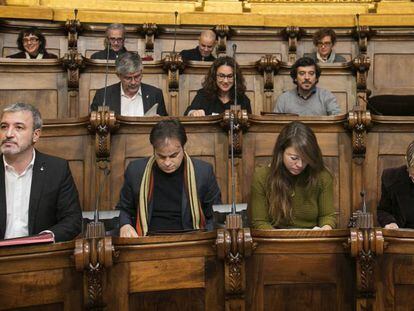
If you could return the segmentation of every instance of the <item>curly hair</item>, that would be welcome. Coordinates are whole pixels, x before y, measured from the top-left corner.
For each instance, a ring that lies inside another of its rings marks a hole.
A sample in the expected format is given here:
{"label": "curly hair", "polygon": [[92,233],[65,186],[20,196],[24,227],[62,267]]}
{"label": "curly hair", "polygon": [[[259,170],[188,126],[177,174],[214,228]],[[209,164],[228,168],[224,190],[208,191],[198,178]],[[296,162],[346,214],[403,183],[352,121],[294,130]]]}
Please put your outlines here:
{"label": "curly hair", "polygon": [[[245,94],[246,88],[246,84],[239,65],[237,63],[232,57],[227,56],[223,56],[218,58],[214,61],[206,75],[202,85],[209,97],[213,98],[218,95],[217,75],[217,71],[220,66],[228,66],[232,68],[236,67],[237,96],[239,97]],[[234,98],[234,84],[230,91],[231,98]]]}
{"label": "curly hair", "polygon": [[293,81],[296,85],[297,73],[298,67],[314,66],[315,70],[316,78],[318,80],[321,74],[321,69],[317,63],[316,64],[315,60],[309,57],[304,57],[300,58],[293,64],[291,68],[290,75],[293,80]]}
{"label": "curly hair", "polygon": [[314,46],[317,46],[320,41],[326,36],[329,36],[331,39],[332,45],[335,45],[336,41],[336,34],[334,30],[330,28],[323,28],[319,30],[313,35],[313,42]]}
{"label": "curly hair", "polygon": [[36,36],[39,40],[39,46],[38,53],[45,53],[46,45],[46,41],[45,37],[37,27],[32,27],[30,28],[21,30],[18,36],[17,41],[17,45],[19,50],[25,52],[25,49],[23,43],[23,38],[31,35]]}

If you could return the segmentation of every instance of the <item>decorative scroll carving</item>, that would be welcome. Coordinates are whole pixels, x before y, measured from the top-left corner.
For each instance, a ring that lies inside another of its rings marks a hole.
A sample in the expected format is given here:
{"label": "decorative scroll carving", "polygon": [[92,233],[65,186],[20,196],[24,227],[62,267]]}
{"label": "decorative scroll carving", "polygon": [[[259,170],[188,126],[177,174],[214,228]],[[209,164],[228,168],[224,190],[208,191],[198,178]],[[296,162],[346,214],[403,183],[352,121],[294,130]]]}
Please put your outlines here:
{"label": "decorative scroll carving", "polygon": [[114,111],[110,111],[108,106],[100,106],[97,111],[91,112],[90,123],[90,131],[95,134],[95,148],[96,158],[98,162],[103,161],[109,161],[110,151],[110,141],[111,133],[115,131],[119,126],[118,122],[116,120]]}
{"label": "decorative scroll carving", "polygon": [[224,54],[226,54],[226,51],[227,41],[230,37],[230,32],[231,30],[229,26],[225,25],[218,25],[214,28],[215,34],[216,32],[218,42],[217,45],[216,49],[217,55]]}
{"label": "decorative scroll carving", "polygon": [[225,296],[226,310],[244,310],[244,293],[246,285],[245,266],[244,259],[252,255],[253,252],[256,247],[256,243],[253,243],[249,228],[242,228],[242,224],[241,215],[237,214],[229,214],[226,219],[226,229],[221,229],[217,230],[216,249],[218,258],[224,260],[225,266]]}
{"label": "decorative scroll carving", "polygon": [[275,74],[279,71],[281,64],[277,57],[273,55],[268,54],[266,55],[261,57],[261,59],[256,63],[257,69],[259,72],[263,74],[264,80],[264,91],[267,92],[273,92],[274,82],[274,74]]}
{"label": "decorative scroll carving", "polygon": [[352,61],[352,67],[353,71],[356,75],[357,85],[357,91],[360,92],[365,92],[367,88],[367,77],[370,66],[370,59],[367,55],[361,54]]}
{"label": "decorative scroll carving", "polygon": [[358,42],[359,53],[364,54],[367,52],[368,40],[373,36],[375,32],[368,26],[358,26],[353,30],[352,34],[353,38]]}
{"label": "decorative scroll carving", "polygon": [[[221,122],[221,126],[228,131],[229,144],[227,145],[231,146],[231,119],[233,119],[233,152],[235,157],[240,157],[242,152],[242,145],[243,133],[249,126],[248,118],[246,110],[242,110],[240,106],[232,105],[230,110],[226,110],[223,117],[223,121]],[[231,150],[229,147],[229,155],[231,154]]]}
{"label": "decorative scroll carving", "polygon": [[305,32],[302,28],[295,26],[289,26],[282,30],[282,36],[286,39],[284,40],[288,40],[288,61],[289,63],[293,63],[296,61],[296,57],[297,45],[299,39],[303,36]]}
{"label": "decorative scroll carving", "polygon": [[[381,229],[369,228],[352,228],[350,231],[350,237],[348,242],[351,256],[356,258],[357,262],[356,268],[357,276],[357,304],[360,306],[368,306],[372,305],[376,290],[375,287],[374,273],[375,269],[375,260],[376,256],[382,255],[384,248],[384,241]],[[357,310],[361,309],[357,305]]]}
{"label": "decorative scroll carving", "polygon": [[75,15],[73,20],[69,20],[69,19],[66,21],[65,28],[68,34],[68,47],[71,48],[77,48],[77,45],[78,35],[82,30],[82,26],[80,22],[77,18],[77,15],[78,11],[76,8],[74,11]]}
{"label": "decorative scroll carving", "polygon": [[178,91],[179,87],[179,74],[182,73],[185,68],[185,65],[180,54],[176,53],[170,53],[166,55],[166,56],[163,60],[163,68],[165,72],[168,72],[168,88],[170,92],[174,91]]}
{"label": "decorative scroll carving", "polygon": [[154,23],[146,23],[142,25],[142,31],[145,36],[145,53],[152,55],[154,51],[154,46],[155,36],[157,35],[158,31],[158,26]]}
{"label": "decorative scroll carving", "polygon": [[352,131],[352,140],[353,158],[364,158],[366,150],[366,135],[368,130],[371,126],[371,117],[370,112],[360,107],[356,106],[353,110],[349,112],[348,119],[348,123],[347,127]]}
{"label": "decorative scroll carving", "polygon": [[78,52],[76,48],[70,48],[67,53],[63,56],[62,61],[63,67],[67,70],[68,78],[68,86],[69,90],[78,89],[79,87],[79,77],[80,69],[84,68],[84,63],[83,56],[79,53]]}
{"label": "decorative scroll carving", "polygon": [[103,300],[103,280],[104,268],[108,268],[112,266],[113,262],[113,258],[118,256],[113,247],[111,237],[105,237],[105,230],[103,222],[92,222],[87,225],[85,238],[76,240],[75,252],[74,256],[76,269],[85,273],[87,282],[86,293],[88,298],[85,302],[86,309],[100,310],[104,310],[105,304]]}

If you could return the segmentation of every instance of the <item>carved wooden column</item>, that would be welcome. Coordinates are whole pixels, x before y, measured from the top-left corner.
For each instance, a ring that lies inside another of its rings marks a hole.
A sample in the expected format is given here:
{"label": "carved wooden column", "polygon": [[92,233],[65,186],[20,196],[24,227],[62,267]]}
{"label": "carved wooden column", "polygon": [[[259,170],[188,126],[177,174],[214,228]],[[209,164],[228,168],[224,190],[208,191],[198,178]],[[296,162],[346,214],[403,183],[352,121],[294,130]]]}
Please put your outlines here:
{"label": "carved wooden column", "polygon": [[[108,183],[104,184],[110,171],[110,160],[111,138],[111,134],[118,129],[119,125],[115,117],[114,111],[110,111],[108,106],[99,106],[97,111],[92,111],[90,119],[90,132],[95,135],[95,151],[97,167],[98,169],[95,178],[95,195],[99,196],[101,191],[106,196],[105,201],[110,203]],[[110,206],[106,206],[104,207],[110,208]]]}
{"label": "carved wooden column", "polygon": [[366,311],[374,310],[375,297],[376,293],[375,280],[375,275],[376,257],[377,257],[383,254],[384,246],[384,241],[381,229],[374,228],[373,214],[369,213],[360,212],[354,213],[355,221],[355,227],[350,229],[350,237],[348,241],[348,246],[352,257],[356,258],[356,288],[357,292],[356,299],[356,311]]}
{"label": "carved wooden column", "polygon": [[169,101],[171,105],[171,111],[168,113],[171,115],[180,115],[179,108],[179,74],[182,73],[185,68],[185,63],[184,63],[180,54],[172,52],[172,53],[166,55],[166,56],[163,60],[163,67],[164,71],[168,73],[168,88],[170,99]]}
{"label": "carved wooden column", "polygon": [[368,40],[374,35],[374,31],[368,26],[358,26],[353,30],[352,34],[353,38],[357,41],[358,46],[359,54],[366,54],[367,52]]}
{"label": "carved wooden column", "polygon": [[158,28],[156,24],[154,23],[146,23],[142,25],[142,32],[145,36],[145,57],[149,58],[153,58],[154,48],[155,37],[158,32]]}
{"label": "carved wooden column", "polygon": [[225,310],[238,310],[242,311],[246,309],[245,302],[246,276],[245,271],[245,259],[250,256],[251,256],[256,246],[252,239],[249,228],[243,228],[242,223],[241,215],[237,214],[231,214],[226,217],[226,228],[217,230],[216,248],[218,258],[224,260],[224,264]]}
{"label": "carved wooden column", "polygon": [[301,28],[296,26],[289,26],[282,30],[282,34],[286,41],[287,39],[288,41],[288,63],[294,63],[296,60],[297,44],[299,39],[303,36],[304,32],[305,31]]}
{"label": "carved wooden column", "polygon": [[260,60],[256,64],[257,70],[263,74],[264,86],[264,90],[265,98],[263,107],[265,111],[270,111],[273,104],[274,84],[274,75],[279,71],[280,67],[280,62],[276,56],[268,54],[269,55],[262,56]]}
{"label": "carved wooden column", "polygon": [[75,16],[73,20],[67,20],[65,26],[67,32],[68,42],[68,52],[63,56],[62,61],[64,67],[67,71],[68,87],[68,111],[66,112],[68,117],[79,117],[79,70],[83,65],[83,59],[82,55],[78,53],[77,47],[78,35],[82,31],[82,26],[80,22],[77,18],[77,14],[78,10],[76,8],[74,11]]}
{"label": "carved wooden column", "polygon": [[214,29],[215,32],[217,36],[217,44],[216,51],[218,57],[222,54],[226,54],[227,41],[230,37],[230,27],[226,25],[217,25]]}
{"label": "carved wooden column", "polygon": [[370,59],[368,56],[361,54],[352,61],[352,70],[356,77],[357,93],[357,102],[356,104],[364,109],[367,109],[367,99],[371,91],[367,89],[367,79],[368,73],[370,66]]}

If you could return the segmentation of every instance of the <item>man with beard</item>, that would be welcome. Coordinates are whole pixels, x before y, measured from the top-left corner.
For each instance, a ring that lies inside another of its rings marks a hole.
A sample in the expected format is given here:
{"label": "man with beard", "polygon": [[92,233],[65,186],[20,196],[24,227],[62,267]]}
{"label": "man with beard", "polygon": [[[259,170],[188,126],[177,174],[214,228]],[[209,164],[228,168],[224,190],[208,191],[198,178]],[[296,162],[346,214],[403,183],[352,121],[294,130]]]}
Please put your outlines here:
{"label": "man with beard", "polygon": [[104,102],[115,114],[125,116],[143,116],[155,105],[157,105],[156,114],[160,116],[166,116],[167,112],[165,106],[162,90],[147,84],[141,83],[143,72],[143,67],[141,59],[137,53],[131,52],[124,52],[116,61],[116,72],[121,82],[106,87],[106,97],[104,100],[105,92],[105,88],[99,89],[95,95],[91,107],[92,112],[98,110],[98,106],[102,106]]}
{"label": "man with beard", "polygon": [[321,69],[312,58],[304,57],[299,59],[298,59],[292,67],[290,74],[297,87],[291,90],[285,92],[278,97],[274,110],[274,112],[281,113],[288,113],[297,114],[301,116],[320,115],[335,115],[340,113],[341,111],[335,97],[330,91],[316,87],[316,85],[321,74]]}
{"label": "man with beard", "polygon": [[1,150],[0,167],[0,239],[6,239],[38,234],[42,232],[52,232],[56,242],[71,240],[81,232],[81,225],[82,217],[78,194],[76,187],[66,160],[41,153],[35,149],[34,145],[40,138],[42,123],[40,112],[33,106],[22,103],[18,103],[7,106],[2,113],[0,131]]}
{"label": "man with beard", "polygon": [[[108,58],[110,60],[115,60],[122,54],[126,52],[126,48],[124,47],[125,37],[125,28],[123,24],[115,23],[108,26],[106,30],[106,36],[104,44],[105,49],[97,52],[91,55],[91,59],[99,59],[104,60]],[[109,58],[107,48],[109,44]]]}

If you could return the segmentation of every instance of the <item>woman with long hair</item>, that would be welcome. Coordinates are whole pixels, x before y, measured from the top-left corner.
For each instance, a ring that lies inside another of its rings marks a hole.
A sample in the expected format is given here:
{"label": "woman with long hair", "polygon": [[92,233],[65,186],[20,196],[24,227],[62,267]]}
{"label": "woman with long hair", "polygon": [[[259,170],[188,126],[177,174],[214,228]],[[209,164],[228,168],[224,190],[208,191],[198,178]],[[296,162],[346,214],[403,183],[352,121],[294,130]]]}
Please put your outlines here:
{"label": "woman with long hair", "polygon": [[333,203],[333,177],[324,165],[321,151],[314,133],[309,127],[300,122],[292,122],[283,128],[274,146],[272,162],[270,166],[258,168],[255,173],[251,188],[251,196],[249,208],[252,226],[259,229],[286,228],[333,229],[337,225]]}
{"label": "woman with long hair", "polygon": [[[203,88],[197,91],[197,93],[190,106],[188,106],[184,114],[190,116],[202,116],[222,113],[231,106],[235,104],[235,97],[234,82],[236,78],[237,92],[237,104],[241,106],[242,109],[246,109],[248,113],[252,113],[249,99],[245,94],[246,89],[245,80],[239,66],[235,60],[227,55],[216,59],[211,66],[202,84]],[[234,74],[234,68],[236,68],[236,74]]]}
{"label": "woman with long hair", "polygon": [[21,51],[12,55],[6,56],[10,58],[27,59],[55,59],[58,57],[54,54],[48,53],[46,50],[46,38],[37,27],[31,27],[31,28],[20,31],[17,41],[18,49]]}

